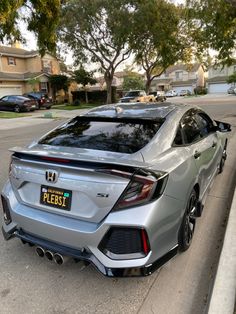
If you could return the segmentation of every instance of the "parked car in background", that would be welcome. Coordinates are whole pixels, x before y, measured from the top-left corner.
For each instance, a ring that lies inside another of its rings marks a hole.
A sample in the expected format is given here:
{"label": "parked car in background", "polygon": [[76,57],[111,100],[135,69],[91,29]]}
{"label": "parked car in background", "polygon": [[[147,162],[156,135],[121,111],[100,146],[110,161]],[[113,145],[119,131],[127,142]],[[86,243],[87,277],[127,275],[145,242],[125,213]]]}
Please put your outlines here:
{"label": "parked car in background", "polygon": [[227,91],[228,94],[235,94],[235,90],[236,90],[235,86],[231,86]]}
{"label": "parked car in background", "polygon": [[179,96],[190,96],[191,95],[191,91],[187,90],[182,90],[179,92]]}
{"label": "parked car in background", "polygon": [[184,104],[135,103],[116,104],[99,107],[68,121],[25,148],[15,147],[12,152],[8,181],[2,191],[3,225],[2,231],[6,240],[16,237],[36,248],[37,255],[62,265],[65,256],[90,263],[103,274],[109,276],[128,276],[149,275],[180,251],[185,251],[190,247],[194,233],[197,218],[201,216],[204,203],[215,176],[222,171],[226,157],[227,134],[230,130],[229,124],[213,120],[199,108]]}
{"label": "parked car in background", "polygon": [[154,92],[150,92],[149,95],[153,95],[155,97],[155,101],[159,102],[163,102],[166,101],[166,97],[164,91],[156,91]]}
{"label": "parked car in background", "polygon": [[46,93],[40,92],[31,92],[29,93],[25,93],[23,96],[27,97],[31,99],[33,99],[37,101],[37,108],[35,109],[47,108],[45,109],[50,109],[52,105],[52,101],[48,96]]}
{"label": "parked car in background", "polygon": [[154,102],[155,100],[155,96],[151,95],[147,95],[145,91],[143,90],[131,90],[125,94],[125,96],[120,99],[120,102],[124,103],[129,102]]}
{"label": "parked car in background", "polygon": [[165,96],[168,97],[174,97],[178,95],[176,91],[174,90],[170,90],[166,92]]}
{"label": "parked car in background", "polygon": [[37,107],[37,103],[36,101],[23,96],[15,95],[9,95],[2,97],[0,100],[0,110],[7,111],[21,112],[24,111],[34,111]]}

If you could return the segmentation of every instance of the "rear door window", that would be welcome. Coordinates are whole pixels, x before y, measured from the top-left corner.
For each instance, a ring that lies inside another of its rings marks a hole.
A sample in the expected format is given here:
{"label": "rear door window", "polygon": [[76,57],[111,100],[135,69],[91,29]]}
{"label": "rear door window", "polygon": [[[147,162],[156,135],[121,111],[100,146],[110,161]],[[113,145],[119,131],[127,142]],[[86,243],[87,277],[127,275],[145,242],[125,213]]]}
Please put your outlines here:
{"label": "rear door window", "polygon": [[184,115],[181,121],[181,125],[184,137],[185,143],[187,144],[191,144],[196,142],[200,140],[202,136],[201,137],[201,132],[199,127],[195,119],[195,114],[194,112],[190,110]]}
{"label": "rear door window", "polygon": [[39,144],[80,148],[108,151],[131,154],[139,150],[149,143],[155,135],[163,122],[158,122],[149,120],[119,119],[94,119],[90,117],[78,117],[73,119],[69,122],[53,131],[40,140]]}
{"label": "rear door window", "polygon": [[212,120],[204,113],[200,112],[195,115],[195,118],[198,124],[201,134],[202,137],[208,136],[209,134],[213,132],[214,128],[214,126]]}

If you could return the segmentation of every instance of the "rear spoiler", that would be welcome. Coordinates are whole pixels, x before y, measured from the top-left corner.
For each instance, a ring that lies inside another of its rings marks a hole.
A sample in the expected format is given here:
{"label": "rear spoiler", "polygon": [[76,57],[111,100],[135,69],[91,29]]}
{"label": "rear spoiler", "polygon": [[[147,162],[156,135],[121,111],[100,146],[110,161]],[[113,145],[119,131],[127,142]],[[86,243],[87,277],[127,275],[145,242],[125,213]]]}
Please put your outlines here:
{"label": "rear spoiler", "polygon": [[150,164],[138,161],[139,160],[128,160],[120,158],[116,158],[92,157],[84,155],[79,156],[75,154],[64,153],[53,151],[48,152],[44,150],[24,149],[16,147],[9,150],[13,153],[12,158],[18,159],[30,162],[43,163],[49,164],[60,165],[76,168],[87,168],[96,170],[105,168],[108,169],[115,168],[124,171],[133,172],[138,169],[143,168],[147,168],[151,166]]}

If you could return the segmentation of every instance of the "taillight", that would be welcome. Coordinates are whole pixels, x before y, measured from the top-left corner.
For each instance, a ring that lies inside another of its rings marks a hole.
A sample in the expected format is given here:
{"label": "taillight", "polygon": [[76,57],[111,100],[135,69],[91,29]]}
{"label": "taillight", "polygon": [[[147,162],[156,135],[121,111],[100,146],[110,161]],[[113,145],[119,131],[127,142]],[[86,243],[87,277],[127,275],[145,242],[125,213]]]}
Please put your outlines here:
{"label": "taillight", "polygon": [[168,176],[167,173],[157,173],[151,172],[144,170],[140,170],[135,174],[133,175],[130,182],[115,205],[112,211],[123,209],[129,207],[140,205],[143,205],[156,199],[162,194],[166,184]]}

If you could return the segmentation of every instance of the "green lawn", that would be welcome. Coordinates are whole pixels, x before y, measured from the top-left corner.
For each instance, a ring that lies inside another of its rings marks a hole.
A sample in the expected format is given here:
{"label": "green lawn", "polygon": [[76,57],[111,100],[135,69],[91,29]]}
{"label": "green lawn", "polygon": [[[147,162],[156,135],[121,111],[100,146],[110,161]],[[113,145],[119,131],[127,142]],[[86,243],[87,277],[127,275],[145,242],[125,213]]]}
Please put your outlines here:
{"label": "green lawn", "polygon": [[7,112],[1,112],[0,110],[0,118],[9,119],[13,118],[17,118],[21,117],[30,116],[23,113]]}
{"label": "green lawn", "polygon": [[69,110],[86,109],[91,109],[100,105],[96,104],[81,104],[77,106],[73,105],[69,105],[63,104],[61,105],[56,105],[52,107],[52,109]]}

